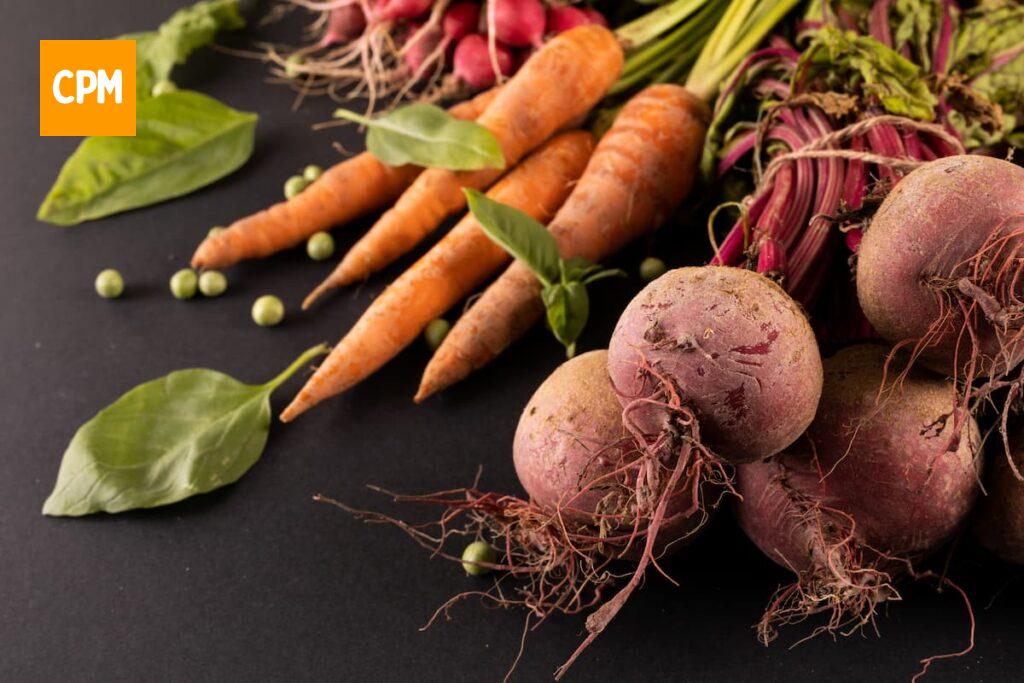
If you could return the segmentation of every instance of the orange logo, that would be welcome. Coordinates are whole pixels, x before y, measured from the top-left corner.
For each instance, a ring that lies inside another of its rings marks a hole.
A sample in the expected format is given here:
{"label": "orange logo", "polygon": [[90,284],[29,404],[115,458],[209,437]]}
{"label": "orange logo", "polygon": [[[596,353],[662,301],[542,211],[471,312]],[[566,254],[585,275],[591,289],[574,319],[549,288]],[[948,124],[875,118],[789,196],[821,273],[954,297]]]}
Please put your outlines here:
{"label": "orange logo", "polygon": [[40,40],[40,136],[134,136],[136,132],[136,43],[132,40]]}

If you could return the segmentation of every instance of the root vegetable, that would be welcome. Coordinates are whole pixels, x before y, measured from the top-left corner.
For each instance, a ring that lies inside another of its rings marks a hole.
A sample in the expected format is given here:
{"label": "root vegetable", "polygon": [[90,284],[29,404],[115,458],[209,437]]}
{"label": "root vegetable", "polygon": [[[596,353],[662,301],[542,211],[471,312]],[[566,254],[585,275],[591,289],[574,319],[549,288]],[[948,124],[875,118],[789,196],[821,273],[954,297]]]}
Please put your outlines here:
{"label": "root vegetable", "polygon": [[823,630],[839,632],[871,623],[879,603],[899,597],[894,581],[902,574],[919,576],[912,563],[939,548],[963,523],[977,494],[978,430],[972,419],[963,425],[954,451],[946,449],[955,426],[950,417],[956,394],[953,384],[923,371],[910,372],[893,400],[878,400],[889,349],[874,344],[847,348],[825,361],[825,383],[818,412],[804,439],[771,460],[738,466],[738,520],[748,536],[768,557],[797,574],[797,582],[778,591],[757,629],[765,644],[775,637],[778,625],[798,622],[819,612],[828,615]]}
{"label": "root vegetable", "polygon": [[[489,88],[495,84],[497,78],[488,47],[486,38],[478,34],[471,34],[463,37],[457,44],[453,58],[453,72],[455,77],[475,89]],[[513,56],[505,46],[498,45],[495,49],[495,59],[502,75],[506,76],[512,74],[513,64]]]}
{"label": "root vegetable", "polygon": [[615,328],[609,348],[609,373],[621,400],[639,429],[650,435],[672,429],[671,414],[660,409],[667,396],[678,393],[699,419],[704,441],[715,454],[733,463],[759,460],[777,453],[794,442],[813,420],[822,388],[822,365],[815,337],[801,309],[779,286],[761,275],[742,269],[708,266],[673,270],[648,285],[628,305]]}
{"label": "root vegetable", "polygon": [[[1015,475],[1009,461],[1004,458],[994,458],[988,465],[986,480],[986,495],[982,497],[973,518],[973,534],[981,545],[1006,562],[1024,564],[1024,484]],[[1013,462],[1018,470],[1024,469],[1024,429],[1018,426],[1009,438]]]}
{"label": "root vegetable", "polygon": [[553,34],[558,34],[576,27],[593,23],[603,23],[596,20],[595,15],[603,20],[600,14],[593,10],[589,11],[577,7],[569,6],[555,6],[548,8],[546,22],[546,33]]}
{"label": "root vegetable", "polygon": [[497,40],[505,44],[516,47],[540,46],[545,28],[545,10],[540,0],[491,0],[493,17],[489,21],[493,20],[494,35]]}
{"label": "root vegetable", "polygon": [[412,25],[410,29],[410,35],[416,38],[411,40],[403,47],[402,58],[414,74],[420,73],[424,66],[441,44],[443,37],[442,29],[435,27],[421,32],[420,26]]}
{"label": "root vegetable", "polygon": [[378,21],[410,20],[419,18],[426,14],[434,4],[434,0],[378,0],[374,5],[373,10],[374,18]]}
{"label": "root vegetable", "polygon": [[349,4],[343,5],[330,10],[326,29],[320,41],[320,47],[326,47],[347,42],[357,37],[363,32],[367,25],[366,18],[358,1],[354,1]]}
{"label": "root vegetable", "polygon": [[445,38],[450,41],[459,41],[464,37],[476,31],[479,22],[480,12],[480,5],[475,2],[458,2],[451,5],[446,11],[442,20],[442,28]]}

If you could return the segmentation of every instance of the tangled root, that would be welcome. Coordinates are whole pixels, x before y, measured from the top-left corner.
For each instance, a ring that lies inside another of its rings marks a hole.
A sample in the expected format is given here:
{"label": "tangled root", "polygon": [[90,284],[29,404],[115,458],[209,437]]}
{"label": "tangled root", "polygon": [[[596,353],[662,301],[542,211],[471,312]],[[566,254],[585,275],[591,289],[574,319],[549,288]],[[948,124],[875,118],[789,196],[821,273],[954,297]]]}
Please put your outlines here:
{"label": "tangled root", "polygon": [[[649,566],[671,580],[657,562],[669,548],[700,529],[725,492],[732,492],[733,471],[701,444],[697,420],[670,383],[660,397],[641,400],[644,405],[655,403],[670,413],[669,425],[659,435],[647,436],[631,427],[629,436],[596,452],[590,462],[603,472],[590,479],[590,463],[583,471],[576,491],[550,510],[522,498],[483,491],[475,486],[422,495],[401,495],[377,489],[399,502],[413,502],[443,508],[441,518],[418,526],[377,512],[358,510],[320,495],[314,499],[336,506],[367,522],[395,525],[434,555],[461,564],[461,558],[444,550],[451,537],[483,538],[499,552],[501,560],[480,565],[500,572],[488,590],[462,593],[449,599],[434,613],[425,628],[463,599],[478,596],[501,607],[524,606],[539,624],[552,614],[571,615],[594,609],[586,619],[587,637],[555,674],[559,679],[606,627],[642,581]],[[576,504],[582,495],[596,491],[604,493],[593,514],[582,522]],[[623,559],[636,561],[635,570],[625,576],[616,569],[615,561]],[[626,406],[623,419],[628,428],[638,404]],[[627,576],[626,583],[606,600],[606,595]]]}

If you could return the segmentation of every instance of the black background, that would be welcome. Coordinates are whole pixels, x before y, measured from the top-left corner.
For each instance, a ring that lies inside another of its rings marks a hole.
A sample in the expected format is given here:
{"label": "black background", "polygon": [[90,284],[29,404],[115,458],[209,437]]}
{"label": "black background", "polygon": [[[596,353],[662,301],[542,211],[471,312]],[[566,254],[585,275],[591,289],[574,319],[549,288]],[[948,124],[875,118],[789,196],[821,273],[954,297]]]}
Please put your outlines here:
{"label": "black background", "polygon": [[[255,155],[238,173],[186,198],[66,230],[37,222],[34,211],[77,140],[38,137],[38,39],[102,38],[155,26],[180,3],[127,0],[36,2],[6,0],[0,25],[0,156],[0,350],[0,680],[222,680],[227,679],[500,680],[517,651],[524,615],[465,603],[427,632],[417,630],[445,597],[483,585],[444,560],[431,560],[395,529],[366,526],[310,498],[321,491],[359,506],[395,509],[364,487],[370,482],[410,493],[468,484],[481,464],[485,487],[517,492],[509,449],[518,414],[533,389],[560,360],[560,351],[546,333],[536,332],[484,372],[420,408],[409,401],[429,353],[419,342],[369,381],[287,426],[275,423],[264,458],[235,486],[163,509],[74,520],[45,518],[38,512],[54,481],[63,449],[77,427],[128,388],[172,370],[192,366],[216,367],[246,381],[267,380],[309,345],[338,338],[405,261],[357,291],[345,292],[309,316],[296,313],[296,302],[333,266],[311,263],[300,250],[231,269],[229,293],[215,301],[175,302],[165,284],[209,228],[278,201],[284,179],[308,163],[330,164],[337,159],[333,139],[358,149],[355,132],[313,133],[309,125],[327,118],[334,105],[321,99],[292,112],[292,93],[264,83],[265,66],[204,50],[175,75],[180,85],[211,93],[234,107],[260,113]],[[756,644],[752,627],[775,587],[787,578],[744,539],[725,512],[696,544],[665,564],[681,587],[653,576],[573,670],[569,680],[907,680],[921,657],[962,647],[967,629],[963,608],[953,596],[914,586],[879,619],[880,637],[820,638],[788,650],[807,629],[793,628],[769,649]],[[934,666],[931,680],[1019,680],[1022,648],[1021,591],[1015,570],[994,565],[965,538],[954,555],[952,575],[971,589],[978,618],[978,644],[972,655]],[[579,642],[582,618],[557,618],[530,636],[516,680],[545,680]],[[581,347],[602,347],[622,305],[640,285],[636,278],[597,287],[595,317]],[[284,325],[267,331],[250,323],[249,306],[260,293],[278,293],[291,309]],[[649,249],[677,264],[695,256],[664,236],[623,255],[619,264],[632,269]],[[106,266],[120,268],[129,286],[121,301],[102,301],[91,289],[94,275]],[[242,47],[254,36],[296,35],[294,22],[225,40]],[[274,398],[278,411],[300,383],[296,378]],[[338,247],[349,245],[359,229],[341,229]]]}

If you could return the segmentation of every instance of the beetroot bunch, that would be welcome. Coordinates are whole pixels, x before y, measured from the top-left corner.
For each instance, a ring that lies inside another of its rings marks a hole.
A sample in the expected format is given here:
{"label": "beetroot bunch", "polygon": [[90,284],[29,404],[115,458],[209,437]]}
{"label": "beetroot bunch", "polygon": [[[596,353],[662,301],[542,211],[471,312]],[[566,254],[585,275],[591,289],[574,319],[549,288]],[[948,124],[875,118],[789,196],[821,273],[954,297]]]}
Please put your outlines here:
{"label": "beetroot bunch", "polygon": [[437,0],[331,0],[327,2],[292,0],[293,4],[320,13],[312,28],[316,41],[287,55],[270,52],[278,67],[278,74],[308,94],[327,94],[339,99],[366,97],[373,103],[382,98],[400,100],[415,87],[432,99],[442,99],[485,89],[513,74],[530,53],[554,35],[588,23],[608,24],[601,13],[589,7],[535,0],[493,0],[489,2]]}

